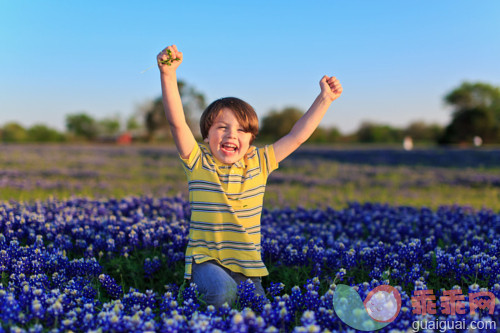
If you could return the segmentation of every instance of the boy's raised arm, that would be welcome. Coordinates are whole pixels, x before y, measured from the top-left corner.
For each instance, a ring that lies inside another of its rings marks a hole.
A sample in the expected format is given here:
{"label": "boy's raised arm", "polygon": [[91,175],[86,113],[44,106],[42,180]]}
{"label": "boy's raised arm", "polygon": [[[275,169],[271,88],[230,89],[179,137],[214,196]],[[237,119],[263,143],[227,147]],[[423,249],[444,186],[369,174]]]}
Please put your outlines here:
{"label": "boy's raised arm", "polygon": [[173,45],[166,48],[158,54],[157,61],[161,76],[162,94],[165,113],[170,126],[171,132],[178,151],[182,158],[188,158],[196,144],[194,136],[186,121],[178,87],[177,80],[176,71],[183,59],[183,54],[177,50],[177,46]]}
{"label": "boy's raised arm", "polygon": [[320,82],[321,91],[309,109],[295,124],[289,133],[274,143],[273,146],[277,163],[280,162],[294,151],[311,136],[314,131],[318,126],[321,120],[332,102],[340,96],[342,92],[342,87],[339,82],[335,77],[329,77],[325,75]]}

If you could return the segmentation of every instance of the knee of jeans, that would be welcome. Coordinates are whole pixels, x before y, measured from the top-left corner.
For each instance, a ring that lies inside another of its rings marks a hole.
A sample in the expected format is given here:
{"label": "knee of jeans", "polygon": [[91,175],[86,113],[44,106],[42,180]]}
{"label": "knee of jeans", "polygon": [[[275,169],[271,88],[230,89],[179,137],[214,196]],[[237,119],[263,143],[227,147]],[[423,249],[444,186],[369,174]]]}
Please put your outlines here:
{"label": "knee of jeans", "polygon": [[216,309],[220,308],[223,304],[227,302],[230,307],[231,307],[236,299],[237,295],[237,290],[236,285],[231,284],[226,286],[219,284],[208,290],[204,297],[205,301],[208,305],[213,305]]}

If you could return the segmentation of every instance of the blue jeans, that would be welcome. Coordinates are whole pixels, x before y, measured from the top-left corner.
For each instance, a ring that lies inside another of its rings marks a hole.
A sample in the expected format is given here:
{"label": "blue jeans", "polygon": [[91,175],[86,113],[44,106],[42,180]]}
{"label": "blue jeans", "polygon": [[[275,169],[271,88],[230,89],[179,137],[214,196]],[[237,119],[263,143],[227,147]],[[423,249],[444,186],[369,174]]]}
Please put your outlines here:
{"label": "blue jeans", "polygon": [[253,282],[255,286],[255,295],[265,295],[265,293],[261,283],[261,277],[248,277],[240,273],[233,272],[230,270],[220,265],[214,260],[207,261],[200,264],[196,264],[193,259],[192,270],[192,282],[196,283],[199,293],[202,294],[202,298],[208,305],[212,305],[217,309],[226,302],[231,307],[236,299],[237,295],[237,287],[240,283],[250,278]]}

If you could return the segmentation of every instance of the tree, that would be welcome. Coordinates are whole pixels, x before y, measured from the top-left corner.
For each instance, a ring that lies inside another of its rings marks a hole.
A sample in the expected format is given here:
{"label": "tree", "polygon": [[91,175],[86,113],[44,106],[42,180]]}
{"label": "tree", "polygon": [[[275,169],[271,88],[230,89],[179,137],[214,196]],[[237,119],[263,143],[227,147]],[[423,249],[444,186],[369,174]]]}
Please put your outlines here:
{"label": "tree", "polygon": [[120,130],[121,125],[120,124],[120,120],[118,116],[114,116],[116,117],[109,118],[105,118],[101,120],[99,120],[98,124],[100,134],[106,136],[112,136],[117,134]]}
{"label": "tree", "polygon": [[[295,107],[286,107],[280,111],[274,110],[270,111],[267,115],[262,118],[261,123],[261,127],[259,133],[259,137],[267,141],[275,141],[288,134],[299,119],[304,115],[303,111]],[[318,126],[308,140],[308,142],[323,143],[336,141],[340,136],[340,132],[335,128],[326,129],[322,127]]]}
{"label": "tree", "polygon": [[363,122],[360,126],[356,133],[357,138],[360,142],[369,143],[390,143],[401,142],[403,139],[403,131],[399,129],[388,126],[390,125],[377,124],[370,122]]}
{"label": "tree", "polygon": [[327,131],[327,141],[330,142],[335,142],[339,141],[342,137],[342,134],[338,128],[334,127],[330,127]]}
{"label": "tree", "polygon": [[324,143],[329,142],[328,139],[329,133],[325,128],[318,126],[307,141],[311,143]]}
{"label": "tree", "polygon": [[485,143],[500,142],[500,88],[484,83],[479,82],[475,83],[465,82],[462,85],[452,91],[444,97],[445,102],[453,108],[452,115],[452,121],[446,128],[444,134],[440,140],[440,143],[450,143],[471,142],[473,136],[480,136]]}
{"label": "tree", "polygon": [[267,114],[262,120],[262,124],[261,128],[259,132],[259,136],[266,140],[270,140],[274,141],[280,138],[289,133],[292,128],[297,121],[301,118],[304,113],[300,109],[293,107],[287,107],[280,111],[274,110]]}
{"label": "tree", "polygon": [[[144,115],[145,124],[148,135],[148,139],[151,140],[157,135],[162,136],[167,138],[171,138],[171,134],[168,122],[165,115],[162,99],[163,98],[159,97],[153,101],[144,106],[142,112]],[[178,80],[178,86],[181,98],[186,119],[194,135],[198,135],[199,131],[198,123],[193,120],[194,114],[199,113],[206,107],[205,97],[204,94],[198,91],[193,87],[187,84],[184,81]]]}
{"label": "tree", "polygon": [[481,108],[491,111],[495,117],[496,121],[500,122],[500,87],[495,87],[489,84],[479,82],[475,83],[465,82],[462,85],[455,89],[445,96],[445,102],[454,108],[452,117],[456,116],[461,112],[474,109]]}
{"label": "tree", "polygon": [[160,132],[168,138],[171,138],[170,128],[164,112],[163,102],[160,96],[151,103],[149,107],[146,107],[145,114],[145,124],[149,141],[150,141]]}
{"label": "tree", "polygon": [[66,127],[68,131],[78,137],[82,137],[88,140],[92,140],[95,139],[98,133],[98,127],[95,119],[85,113],[80,113],[76,114],[71,114],[66,116]]}
{"label": "tree", "polygon": [[15,122],[11,122],[4,125],[1,132],[2,132],[2,137],[1,137],[3,142],[22,142],[26,141],[27,137],[27,133],[24,127],[23,127],[19,124]]}
{"label": "tree", "polygon": [[54,129],[50,128],[45,125],[41,124],[36,124],[29,128],[27,131],[28,140],[34,142],[61,142],[65,141],[65,136],[61,133]]}
{"label": "tree", "polygon": [[326,128],[320,126],[319,125],[308,140],[308,142],[313,143],[331,143],[339,141],[342,135],[338,129],[336,127]]}
{"label": "tree", "polygon": [[483,107],[478,107],[460,111],[453,119],[451,123],[446,128],[443,137],[439,143],[459,143],[463,142],[468,143],[472,143],[475,136],[479,136],[484,143],[498,142],[499,136],[499,130],[498,125],[495,121],[493,113],[489,110]]}
{"label": "tree", "polygon": [[127,120],[126,125],[126,129],[130,131],[136,130],[141,128],[141,126],[138,121],[136,116],[132,115]]}
{"label": "tree", "polygon": [[[192,120],[196,113],[201,113],[206,107],[206,99],[203,93],[199,92],[193,87],[181,80],[178,84],[179,89],[182,100],[183,107],[188,123],[192,128],[194,127],[198,128],[199,126],[198,122]],[[194,131],[198,133],[198,130]]]}
{"label": "tree", "polygon": [[424,122],[420,121],[416,121],[411,123],[403,130],[404,136],[408,136],[412,138],[412,139],[416,141],[431,142],[436,142],[442,136],[443,130],[442,126],[435,124],[428,124]]}

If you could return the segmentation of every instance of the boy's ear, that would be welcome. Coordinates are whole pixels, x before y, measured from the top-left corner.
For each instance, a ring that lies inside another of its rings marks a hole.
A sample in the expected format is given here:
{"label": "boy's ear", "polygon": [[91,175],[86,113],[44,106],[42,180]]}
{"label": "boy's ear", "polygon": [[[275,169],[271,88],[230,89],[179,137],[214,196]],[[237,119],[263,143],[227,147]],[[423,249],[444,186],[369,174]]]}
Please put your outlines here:
{"label": "boy's ear", "polygon": [[204,142],[208,143],[209,141],[207,136],[204,140]]}

